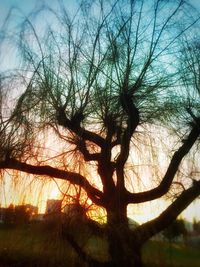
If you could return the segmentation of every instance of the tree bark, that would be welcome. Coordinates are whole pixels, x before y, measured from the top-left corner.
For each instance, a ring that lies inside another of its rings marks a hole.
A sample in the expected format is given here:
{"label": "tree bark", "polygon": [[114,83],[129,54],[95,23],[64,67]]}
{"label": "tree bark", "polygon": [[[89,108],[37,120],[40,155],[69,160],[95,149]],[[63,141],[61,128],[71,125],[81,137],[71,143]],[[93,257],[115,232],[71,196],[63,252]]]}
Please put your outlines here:
{"label": "tree bark", "polygon": [[141,244],[139,244],[132,234],[132,232],[129,228],[126,212],[126,205],[119,207],[115,211],[111,209],[107,210],[107,237],[109,245],[109,251],[111,259],[111,266],[116,267],[121,267],[125,266],[134,267],[143,267],[141,253]]}

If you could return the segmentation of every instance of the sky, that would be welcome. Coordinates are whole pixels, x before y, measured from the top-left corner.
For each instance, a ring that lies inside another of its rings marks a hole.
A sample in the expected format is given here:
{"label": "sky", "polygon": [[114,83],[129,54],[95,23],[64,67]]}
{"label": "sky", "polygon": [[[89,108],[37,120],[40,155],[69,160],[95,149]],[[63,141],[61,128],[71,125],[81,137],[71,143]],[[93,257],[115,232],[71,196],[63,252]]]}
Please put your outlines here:
{"label": "sky", "polygon": [[42,1],[38,0],[4,0],[0,0],[0,22],[2,23],[6,17],[10,9],[10,8],[15,7],[20,9],[26,14],[27,14],[34,8],[39,6],[39,3],[40,5]]}
{"label": "sky", "polygon": [[[56,0],[0,0],[0,25],[5,18],[10,8],[14,7],[18,8],[26,15],[35,8],[39,8],[43,3],[48,3],[48,5],[53,6],[58,1]],[[189,0],[190,3],[198,10],[200,10],[200,1],[198,0]],[[73,5],[72,3],[76,1],[74,0],[63,0],[63,2],[69,5]]]}
{"label": "sky", "polygon": [[[45,1],[37,0],[0,0],[0,25],[2,25],[11,7],[19,8],[22,12],[21,15],[19,11],[15,12],[11,15],[15,17],[14,22],[15,20],[16,24],[22,14],[27,15],[34,9],[36,8],[36,9],[40,7]],[[152,219],[154,216],[159,214],[160,212],[160,208],[159,210],[158,205],[164,208],[166,205],[166,201],[164,204],[161,200],[160,204],[157,203],[159,202],[155,202],[147,204],[145,202],[144,206],[140,209],[134,209],[134,211],[132,207],[129,207],[128,212],[128,213],[130,217],[134,217],[139,222],[143,222],[148,219]],[[199,203],[200,202],[196,201],[190,205],[183,213],[183,217],[191,221],[192,221],[195,216],[199,221],[200,219],[200,212]],[[56,194],[55,190],[51,189],[52,191],[47,193],[44,202],[48,197],[59,198],[59,191],[56,196]],[[198,0],[191,0],[190,2],[198,9],[200,10],[200,1]],[[49,3],[47,4],[55,5],[56,0],[50,0],[45,2]],[[63,0],[64,3],[71,3],[72,5],[73,0]],[[8,65],[8,64],[12,65],[11,61],[7,62],[7,58],[3,65]],[[147,209],[147,206],[149,211],[149,212],[144,215],[144,214]],[[42,211],[44,211],[44,207],[45,205],[43,203],[42,207]]]}
{"label": "sky", "polygon": [[[58,0],[0,0],[1,14],[2,15],[3,13],[8,11],[10,7],[14,7],[12,6],[18,7],[24,11],[25,13],[28,12],[33,9],[32,8],[40,6],[43,2],[45,3],[52,4],[56,2]],[[200,3],[199,0],[190,0],[189,2],[197,8],[199,8],[200,7]],[[77,1],[75,0],[63,0],[64,3],[67,3]]]}
{"label": "sky", "polygon": [[[20,9],[24,14],[24,15],[28,15],[33,9],[37,9],[41,7],[43,4],[47,4],[50,6],[55,6],[58,1],[56,0],[0,0],[0,23],[5,18],[8,12],[12,7]],[[62,1],[68,5],[73,5],[74,0],[64,0]]]}

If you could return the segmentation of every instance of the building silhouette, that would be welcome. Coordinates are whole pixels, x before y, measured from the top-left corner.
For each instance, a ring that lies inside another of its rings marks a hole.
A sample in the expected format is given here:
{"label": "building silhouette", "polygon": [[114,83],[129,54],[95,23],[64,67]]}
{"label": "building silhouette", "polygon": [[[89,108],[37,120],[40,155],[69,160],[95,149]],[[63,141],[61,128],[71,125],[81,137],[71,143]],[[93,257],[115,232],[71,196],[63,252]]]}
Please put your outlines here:
{"label": "building silhouette", "polygon": [[45,215],[46,213],[46,215],[51,214],[60,214],[61,212],[62,200],[52,199],[48,199],[47,202]]}

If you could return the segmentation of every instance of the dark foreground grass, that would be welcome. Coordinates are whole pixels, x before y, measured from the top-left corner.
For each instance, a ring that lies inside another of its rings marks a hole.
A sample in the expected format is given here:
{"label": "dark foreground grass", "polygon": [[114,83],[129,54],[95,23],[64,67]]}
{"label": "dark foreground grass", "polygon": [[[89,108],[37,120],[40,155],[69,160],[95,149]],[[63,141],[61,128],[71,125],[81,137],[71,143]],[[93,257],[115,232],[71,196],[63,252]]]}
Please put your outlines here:
{"label": "dark foreground grass", "polygon": [[146,265],[144,266],[149,267],[162,267],[160,266],[169,267],[200,267],[200,248],[193,248],[186,246],[182,244],[176,244],[165,242],[153,241],[149,241],[145,246],[143,250],[143,259]]}
{"label": "dark foreground grass", "polygon": [[[0,226],[0,267],[24,267],[22,266],[31,267],[87,267],[87,265],[82,262],[68,243],[64,240],[61,237],[59,229],[50,228],[44,224],[40,223],[25,226],[23,227],[8,227]],[[197,249],[160,242],[152,241],[147,243],[143,250],[143,258],[145,263],[145,267],[200,267],[200,249]],[[83,234],[80,235],[79,229],[77,229],[77,233],[79,233],[79,238],[85,250],[93,255],[98,259],[103,261],[108,258],[108,251],[107,242],[101,238]]]}
{"label": "dark foreground grass", "polygon": [[29,267],[41,267],[46,266],[52,267],[81,266],[85,267],[80,261],[76,254],[68,243],[60,238],[59,233],[51,230],[52,229],[45,229],[45,225],[31,225],[24,227],[2,227],[0,230],[0,267],[12,267],[20,267],[24,266]]}

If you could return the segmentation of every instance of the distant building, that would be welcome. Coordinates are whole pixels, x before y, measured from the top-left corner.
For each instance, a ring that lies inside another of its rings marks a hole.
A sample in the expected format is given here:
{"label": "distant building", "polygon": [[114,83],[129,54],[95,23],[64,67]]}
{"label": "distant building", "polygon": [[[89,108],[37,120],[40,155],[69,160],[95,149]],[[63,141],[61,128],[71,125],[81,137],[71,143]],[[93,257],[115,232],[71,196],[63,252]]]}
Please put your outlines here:
{"label": "distant building", "polygon": [[45,214],[46,212],[46,215],[51,214],[60,214],[61,212],[62,200],[48,199],[50,200],[47,200],[46,210]]}

